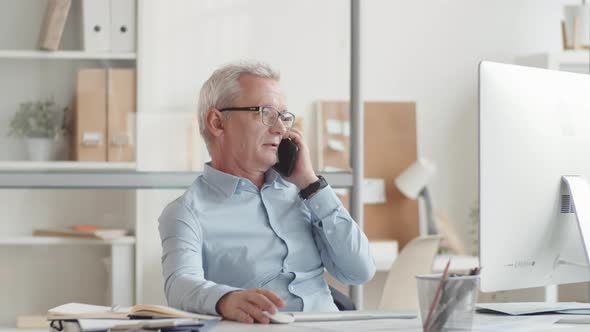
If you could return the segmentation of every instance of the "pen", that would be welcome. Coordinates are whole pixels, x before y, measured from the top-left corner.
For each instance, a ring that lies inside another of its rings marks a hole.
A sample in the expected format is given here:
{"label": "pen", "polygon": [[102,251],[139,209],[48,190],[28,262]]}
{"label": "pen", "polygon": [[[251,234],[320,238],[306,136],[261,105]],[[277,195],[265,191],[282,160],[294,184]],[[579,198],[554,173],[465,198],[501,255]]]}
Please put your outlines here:
{"label": "pen", "polygon": [[447,263],[443,272],[442,277],[436,292],[435,296],[431,305],[430,308],[427,318],[424,324],[424,328],[426,332],[430,330],[431,321],[433,313],[435,309],[438,305],[439,300],[444,284],[444,282],[447,278],[451,260],[450,258]]}

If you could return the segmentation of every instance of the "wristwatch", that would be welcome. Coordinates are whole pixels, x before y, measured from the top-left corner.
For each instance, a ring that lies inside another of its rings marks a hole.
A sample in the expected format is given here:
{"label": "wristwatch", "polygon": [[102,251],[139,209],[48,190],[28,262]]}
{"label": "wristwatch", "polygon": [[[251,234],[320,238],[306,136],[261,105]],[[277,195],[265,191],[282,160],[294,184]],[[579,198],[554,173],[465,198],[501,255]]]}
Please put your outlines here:
{"label": "wristwatch", "polygon": [[328,186],[328,184],[324,177],[320,175],[316,175],[319,179],[319,180],[310,184],[299,192],[299,197],[300,195],[301,199],[305,200],[311,197],[311,196],[319,191],[324,188]]}

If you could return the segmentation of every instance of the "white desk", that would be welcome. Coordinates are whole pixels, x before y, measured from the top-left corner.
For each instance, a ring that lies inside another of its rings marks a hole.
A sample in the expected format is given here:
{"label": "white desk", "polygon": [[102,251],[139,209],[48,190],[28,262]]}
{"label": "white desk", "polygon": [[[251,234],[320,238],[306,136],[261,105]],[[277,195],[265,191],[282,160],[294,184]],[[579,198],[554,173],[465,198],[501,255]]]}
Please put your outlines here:
{"label": "white desk", "polygon": [[[341,332],[354,331],[382,331],[386,330],[393,331],[422,332],[421,324],[418,319],[408,320],[397,319],[395,320],[380,320],[358,321],[334,322],[308,323],[294,323],[285,325],[273,324],[266,325],[260,324],[243,324],[234,322],[224,321],[219,322],[206,332],[233,332],[238,331],[251,332],[291,332],[314,331],[322,332],[335,331]],[[476,314],[476,321],[473,331],[503,332],[507,331],[520,332],[528,331],[543,332],[553,331],[576,332],[586,332],[590,330],[590,324],[554,324],[549,321],[550,316],[529,316],[524,318],[529,320],[524,324],[514,325],[514,321],[513,317],[505,316],[493,316]],[[480,320],[478,325],[477,319]]]}

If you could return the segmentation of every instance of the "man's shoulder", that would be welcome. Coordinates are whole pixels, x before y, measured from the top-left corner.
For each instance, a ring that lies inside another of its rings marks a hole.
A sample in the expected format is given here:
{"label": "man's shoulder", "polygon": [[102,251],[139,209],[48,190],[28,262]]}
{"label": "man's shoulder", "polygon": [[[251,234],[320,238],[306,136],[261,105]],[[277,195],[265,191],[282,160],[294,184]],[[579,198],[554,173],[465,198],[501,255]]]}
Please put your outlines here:
{"label": "man's shoulder", "polygon": [[207,194],[207,185],[203,182],[202,175],[199,175],[187,190],[181,195],[166,205],[166,209],[175,211],[184,210],[194,213],[199,210],[200,206],[203,204],[204,200],[210,199]]}

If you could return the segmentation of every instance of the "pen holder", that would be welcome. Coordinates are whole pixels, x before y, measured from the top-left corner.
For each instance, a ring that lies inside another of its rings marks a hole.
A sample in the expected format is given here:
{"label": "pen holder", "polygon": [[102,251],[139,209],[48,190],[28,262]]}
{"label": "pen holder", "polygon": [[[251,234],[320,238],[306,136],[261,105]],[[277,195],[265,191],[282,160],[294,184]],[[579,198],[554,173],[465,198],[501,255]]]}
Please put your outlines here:
{"label": "pen holder", "polygon": [[477,296],[479,281],[479,275],[451,276],[442,281],[442,274],[435,274],[431,275],[420,275],[416,276],[420,313],[424,332],[433,332],[463,330],[471,330]]}

